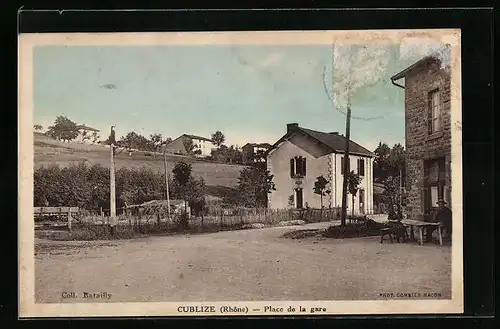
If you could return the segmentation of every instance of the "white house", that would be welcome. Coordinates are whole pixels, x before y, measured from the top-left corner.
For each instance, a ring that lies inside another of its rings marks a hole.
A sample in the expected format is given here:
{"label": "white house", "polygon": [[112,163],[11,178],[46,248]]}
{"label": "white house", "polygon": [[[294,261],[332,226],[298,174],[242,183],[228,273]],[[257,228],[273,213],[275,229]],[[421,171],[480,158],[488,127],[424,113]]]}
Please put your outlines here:
{"label": "white house", "polygon": [[[295,123],[287,125],[287,133],[275,143],[267,152],[267,168],[273,176],[276,190],[271,192],[268,199],[268,207],[274,209],[297,208],[321,208],[321,196],[314,193],[314,184],[319,176],[323,176],[328,182],[326,189],[331,192],[323,197],[323,207],[341,207],[342,203],[343,175],[345,144],[345,137],[336,132],[328,133],[316,131],[300,127]],[[354,214],[373,214],[373,153],[351,140],[349,146],[350,169],[358,173],[362,177],[356,197],[354,199]],[[352,197],[349,193],[347,202],[348,214],[352,213]]]}
{"label": "white house", "polygon": [[211,151],[216,148],[216,147],[212,140],[204,137],[186,134],[183,134],[165,146],[167,152],[178,154],[187,155],[191,152],[187,149],[188,143],[192,143],[193,147],[191,151],[193,153],[199,157],[206,157],[211,155]]}
{"label": "white house", "polygon": [[81,125],[77,125],[78,132],[79,134],[77,138],[77,141],[82,143],[91,144],[96,144],[99,140],[99,134],[100,130],[98,129],[87,126],[84,124],[79,124]]}

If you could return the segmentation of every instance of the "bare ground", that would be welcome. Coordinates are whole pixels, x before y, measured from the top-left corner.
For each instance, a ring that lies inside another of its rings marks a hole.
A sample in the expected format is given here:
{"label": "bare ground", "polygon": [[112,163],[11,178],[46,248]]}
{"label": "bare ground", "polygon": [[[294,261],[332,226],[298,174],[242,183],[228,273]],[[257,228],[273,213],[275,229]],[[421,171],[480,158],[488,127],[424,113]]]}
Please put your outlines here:
{"label": "bare ground", "polygon": [[[451,298],[451,250],[449,246],[388,243],[380,244],[378,237],[358,238],[340,240],[311,237],[298,240],[282,238],[283,233],[306,227],[281,227],[180,236],[155,237],[124,241],[86,242],[66,242],[36,241],[36,303],[86,302],[80,298],[84,292],[108,292],[112,295],[108,302],[182,301],[291,300],[324,300],[381,299],[380,293],[439,293],[441,298]],[[60,296],[64,292],[77,292],[78,299],[64,299]],[[308,228],[326,227],[329,223],[307,224]]]}

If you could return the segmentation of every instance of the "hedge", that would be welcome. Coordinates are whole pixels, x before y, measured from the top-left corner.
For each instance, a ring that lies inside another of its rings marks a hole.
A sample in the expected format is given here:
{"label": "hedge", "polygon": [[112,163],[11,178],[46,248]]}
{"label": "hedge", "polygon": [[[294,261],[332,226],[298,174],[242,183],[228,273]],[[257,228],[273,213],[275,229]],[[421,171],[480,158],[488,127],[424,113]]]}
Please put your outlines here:
{"label": "hedge", "polygon": [[[89,166],[84,163],[79,163],[64,167],[53,165],[36,169],[34,173],[34,206],[73,206],[91,210],[109,209],[109,194],[110,188],[109,169],[97,164]],[[164,192],[164,176],[160,173],[156,172],[149,168],[122,168],[116,171],[116,187],[117,207],[122,207],[126,204],[137,204],[156,199],[161,199]]]}

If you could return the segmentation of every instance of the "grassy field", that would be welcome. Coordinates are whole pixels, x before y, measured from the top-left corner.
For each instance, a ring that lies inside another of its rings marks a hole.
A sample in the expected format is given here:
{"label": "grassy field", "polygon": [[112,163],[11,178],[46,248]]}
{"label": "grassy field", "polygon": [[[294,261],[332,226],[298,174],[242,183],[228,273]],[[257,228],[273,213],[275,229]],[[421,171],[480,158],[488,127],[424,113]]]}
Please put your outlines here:
{"label": "grassy field", "polygon": [[[56,164],[62,166],[66,166],[72,163],[84,162],[90,165],[98,164],[108,167],[110,157],[108,148],[98,145],[87,145],[75,142],[67,143],[60,142],[38,133],[34,133],[34,152],[35,168]],[[193,171],[193,175],[204,179],[208,187],[208,194],[221,197],[232,192],[238,181],[239,173],[245,166],[214,163],[183,156],[168,156],[167,161],[170,172],[177,162],[182,161],[192,164]],[[162,155],[158,154],[156,157],[150,156],[146,156],[145,152],[133,152],[131,156],[125,151],[116,156],[115,160],[116,168],[126,167],[130,168],[147,167],[160,172],[164,173],[164,164]]]}

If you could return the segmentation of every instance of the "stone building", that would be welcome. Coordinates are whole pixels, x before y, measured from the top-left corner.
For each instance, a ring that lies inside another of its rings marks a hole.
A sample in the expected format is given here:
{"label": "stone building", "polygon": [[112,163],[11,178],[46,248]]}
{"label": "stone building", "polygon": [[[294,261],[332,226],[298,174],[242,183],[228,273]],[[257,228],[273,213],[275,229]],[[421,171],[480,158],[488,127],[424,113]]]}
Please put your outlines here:
{"label": "stone building", "polygon": [[[437,56],[429,56],[424,58],[402,71],[391,77],[393,84],[404,89],[405,95],[405,134],[407,158],[406,163],[406,176],[407,210],[408,216],[412,219],[429,221],[433,211],[437,206],[438,200],[442,199],[451,208],[451,124],[450,91],[451,79],[449,69]],[[397,82],[404,79],[404,85]]]}

